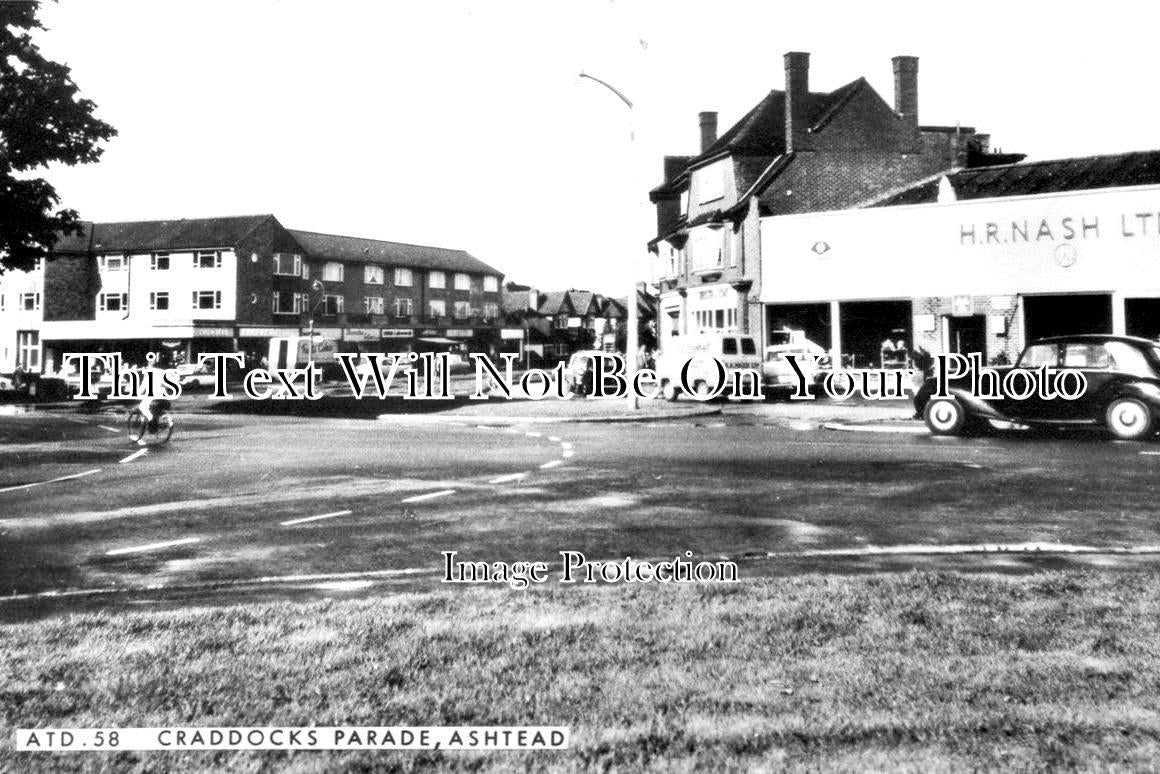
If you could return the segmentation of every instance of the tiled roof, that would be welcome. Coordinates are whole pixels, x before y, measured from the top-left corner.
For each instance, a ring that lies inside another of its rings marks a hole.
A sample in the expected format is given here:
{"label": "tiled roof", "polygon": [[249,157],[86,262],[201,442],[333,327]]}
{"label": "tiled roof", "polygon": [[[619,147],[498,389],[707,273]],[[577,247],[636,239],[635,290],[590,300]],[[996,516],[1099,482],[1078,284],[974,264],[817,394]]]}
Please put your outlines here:
{"label": "tiled roof", "polygon": [[233,246],[273,215],[265,215],[107,223],[83,222],[82,233],[63,237],[53,250],[59,254],[96,252],[159,251]]}
{"label": "tiled roof", "polygon": [[569,302],[577,315],[586,315],[596,296],[590,291],[580,290],[569,290],[568,293]]}
{"label": "tiled roof", "polygon": [[[785,153],[785,91],[772,90],[754,108],[722,135],[703,153],[691,161],[691,166],[727,151],[738,154],[777,156]],[[804,112],[808,127],[819,128],[829,121],[849,99],[866,85],[865,78],[860,78],[829,93],[809,92],[804,97]]]}
{"label": "tiled roof", "polygon": [[543,293],[543,299],[538,310],[543,314],[548,315],[554,315],[571,312],[571,307],[567,305],[569,304],[567,291],[552,291]]}
{"label": "tiled roof", "polygon": [[501,275],[499,271],[463,250],[424,246],[353,237],[325,234],[289,229],[290,233],[310,258],[387,264],[393,266],[428,268],[442,270]]}
{"label": "tiled roof", "polygon": [[[1020,163],[972,169],[962,169],[947,175],[958,200],[1029,195],[1127,186],[1160,184],[1160,150]],[[921,183],[874,202],[870,206],[890,206],[934,202],[938,200],[939,178],[930,178]]]}

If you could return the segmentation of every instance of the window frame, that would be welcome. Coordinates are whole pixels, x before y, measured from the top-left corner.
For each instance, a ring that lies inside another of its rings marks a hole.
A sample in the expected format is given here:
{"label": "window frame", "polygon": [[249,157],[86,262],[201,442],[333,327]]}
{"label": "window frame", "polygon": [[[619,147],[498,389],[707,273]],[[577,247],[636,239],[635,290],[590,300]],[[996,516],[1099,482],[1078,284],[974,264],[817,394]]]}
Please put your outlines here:
{"label": "window frame", "polygon": [[[150,311],[167,311],[171,308],[170,303],[170,295],[169,291],[151,291],[149,303]],[[164,301],[164,306],[159,306],[160,301]]]}
{"label": "window frame", "polygon": [[[222,307],[222,292],[219,290],[192,290],[192,310],[197,311],[207,311],[220,310]],[[204,306],[201,304],[203,297],[209,294],[212,294],[212,306]]]}
{"label": "window frame", "polygon": [[[150,271],[169,271],[171,268],[171,254],[166,252],[151,253],[150,260]],[[161,265],[163,260],[165,265]]]}
{"label": "window frame", "polygon": [[455,272],[453,280],[453,289],[457,291],[470,291],[471,287],[471,278],[469,274],[459,272]]}
{"label": "window frame", "polygon": [[[385,285],[385,274],[384,267],[377,264],[364,264],[364,284],[375,285]],[[373,278],[372,274],[377,272],[377,279]]]}
{"label": "window frame", "polygon": [[393,283],[395,287],[413,287],[414,283],[414,274],[413,270],[407,267],[395,267],[393,274]]}
{"label": "window frame", "polygon": [[[428,274],[428,287],[432,289],[446,289],[446,272],[442,271],[430,271]],[[439,279],[438,283],[434,280],[437,276]]]}
{"label": "window frame", "polygon": [[[98,311],[103,312],[127,312],[129,307],[128,293],[123,291],[111,291],[98,293]],[[117,305],[113,308],[109,308],[108,302],[115,297],[117,300]]]}
{"label": "window frame", "polygon": [[[220,269],[222,265],[222,258],[221,251],[215,250],[200,250],[194,252],[192,258],[192,265],[194,269],[201,270],[207,270]],[[208,266],[203,264],[203,260],[207,258],[211,259],[211,265]]]}

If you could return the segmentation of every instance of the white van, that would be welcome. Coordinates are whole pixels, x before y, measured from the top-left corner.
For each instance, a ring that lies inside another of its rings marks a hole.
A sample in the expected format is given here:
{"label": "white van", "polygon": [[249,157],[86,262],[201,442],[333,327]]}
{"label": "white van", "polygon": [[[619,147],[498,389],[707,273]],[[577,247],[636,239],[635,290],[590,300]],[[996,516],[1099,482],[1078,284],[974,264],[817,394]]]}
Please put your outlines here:
{"label": "white van", "polygon": [[662,395],[666,400],[673,401],[683,392],[681,372],[688,363],[686,382],[693,394],[701,400],[720,391],[720,372],[713,359],[719,361],[725,370],[724,392],[731,390],[737,378],[761,385],[761,361],[755,339],[749,335],[719,334],[672,338],[664,350],[657,353],[655,368]]}

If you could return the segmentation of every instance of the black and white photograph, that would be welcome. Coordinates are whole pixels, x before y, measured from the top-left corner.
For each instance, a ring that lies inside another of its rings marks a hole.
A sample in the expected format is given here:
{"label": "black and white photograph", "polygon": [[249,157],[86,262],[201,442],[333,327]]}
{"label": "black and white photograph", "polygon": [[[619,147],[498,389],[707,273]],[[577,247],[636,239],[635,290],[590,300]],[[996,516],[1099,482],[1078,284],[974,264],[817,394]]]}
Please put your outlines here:
{"label": "black and white photograph", "polygon": [[647,0],[334,0],[0,0],[0,772],[661,771],[1154,771],[1160,768],[1160,112],[1155,103],[1160,5],[1145,3],[698,2]]}

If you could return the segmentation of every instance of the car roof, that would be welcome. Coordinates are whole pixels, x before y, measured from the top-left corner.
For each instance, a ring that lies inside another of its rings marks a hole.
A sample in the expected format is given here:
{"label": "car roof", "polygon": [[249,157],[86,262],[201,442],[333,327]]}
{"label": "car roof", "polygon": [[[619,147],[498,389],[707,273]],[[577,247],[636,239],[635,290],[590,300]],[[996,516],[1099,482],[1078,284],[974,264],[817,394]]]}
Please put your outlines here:
{"label": "car roof", "polygon": [[1043,343],[1082,342],[1093,343],[1103,343],[1113,341],[1152,347],[1160,346],[1160,342],[1155,341],[1140,337],[1106,334],[1075,334],[1071,335],[1054,336],[1037,339],[1029,343],[1028,346]]}

